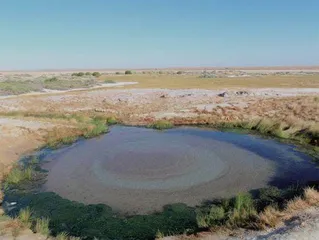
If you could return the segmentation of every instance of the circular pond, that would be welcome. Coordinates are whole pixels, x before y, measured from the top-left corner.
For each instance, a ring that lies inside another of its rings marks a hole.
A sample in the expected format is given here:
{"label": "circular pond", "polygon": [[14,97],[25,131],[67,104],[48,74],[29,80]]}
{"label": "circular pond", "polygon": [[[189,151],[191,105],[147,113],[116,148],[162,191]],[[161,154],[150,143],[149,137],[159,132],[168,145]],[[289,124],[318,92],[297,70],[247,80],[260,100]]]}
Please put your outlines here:
{"label": "circular pond", "polygon": [[41,190],[45,192],[54,192],[64,198],[87,204],[105,204],[117,211],[128,213],[147,213],[157,210],[161,210],[164,205],[176,203],[185,203],[191,206],[197,205],[206,200],[218,197],[229,197],[243,191],[247,191],[271,185],[281,187],[294,183],[318,180],[319,172],[311,162],[309,157],[295,150],[293,146],[255,136],[192,128],[179,128],[163,131],[141,128],[117,126],[112,128],[109,134],[93,139],[80,141],[71,146],[53,151],[45,156],[42,167],[48,171],[47,180]]}

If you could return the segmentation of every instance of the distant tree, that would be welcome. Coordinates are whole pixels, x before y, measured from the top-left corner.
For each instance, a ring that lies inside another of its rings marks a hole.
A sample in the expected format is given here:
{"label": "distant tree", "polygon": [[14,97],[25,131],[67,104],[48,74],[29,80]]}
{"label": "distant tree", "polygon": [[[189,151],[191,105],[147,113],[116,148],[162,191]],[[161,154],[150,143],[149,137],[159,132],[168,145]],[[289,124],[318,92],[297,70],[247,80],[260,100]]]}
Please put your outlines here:
{"label": "distant tree", "polygon": [[119,72],[114,73],[117,75],[118,75],[122,74]]}
{"label": "distant tree", "polygon": [[94,72],[93,71],[92,76],[96,77],[100,77],[101,75],[102,74],[98,72]]}
{"label": "distant tree", "polygon": [[[87,76],[91,75],[91,73],[90,72],[86,72],[85,75]],[[94,74],[92,74],[92,75],[93,75]]]}
{"label": "distant tree", "polygon": [[82,72],[80,72],[79,71],[78,76],[81,76],[79,77],[86,75]]}
{"label": "distant tree", "polygon": [[184,73],[181,71],[179,71],[175,74],[179,74],[179,75]]}
{"label": "distant tree", "polygon": [[132,74],[132,71],[130,70],[126,70],[125,72],[125,76],[126,75]]}
{"label": "distant tree", "polygon": [[76,76],[80,77],[85,75],[85,73],[81,72],[77,72],[79,73],[72,73],[71,77],[72,76]]}

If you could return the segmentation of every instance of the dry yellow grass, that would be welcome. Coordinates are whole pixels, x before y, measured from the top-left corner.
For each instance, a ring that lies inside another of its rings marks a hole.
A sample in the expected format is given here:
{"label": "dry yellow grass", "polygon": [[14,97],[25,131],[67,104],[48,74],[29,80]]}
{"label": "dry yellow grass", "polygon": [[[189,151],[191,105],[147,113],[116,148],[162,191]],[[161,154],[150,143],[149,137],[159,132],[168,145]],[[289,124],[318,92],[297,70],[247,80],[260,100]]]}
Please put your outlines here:
{"label": "dry yellow grass", "polygon": [[126,88],[158,88],[181,89],[191,89],[193,88],[206,89],[241,88],[315,88],[319,88],[319,75],[305,76],[273,76],[251,77],[218,78],[199,78],[198,76],[184,75],[162,75],[158,74],[148,75],[135,74],[131,75],[109,76],[103,77],[103,80],[113,80],[117,82],[125,82],[129,81],[133,82],[137,82],[140,84],[123,86]]}
{"label": "dry yellow grass", "polygon": [[319,192],[317,191],[313,188],[307,188],[306,190],[305,188],[304,197],[306,202],[310,205],[315,206],[319,206]]}
{"label": "dry yellow grass", "polygon": [[285,209],[282,211],[280,211],[275,208],[271,206],[266,207],[264,211],[259,214],[258,219],[258,227],[262,229],[269,227],[276,227],[284,221],[290,219],[294,215],[301,211],[314,206],[319,206],[319,192],[313,188],[308,187],[304,191],[303,197],[297,197],[287,202]]}
{"label": "dry yellow grass", "polygon": [[259,214],[259,222],[260,220],[259,226],[260,228],[275,227],[282,223],[282,218],[284,215],[284,214],[275,208],[271,206],[267,206],[263,212]]}

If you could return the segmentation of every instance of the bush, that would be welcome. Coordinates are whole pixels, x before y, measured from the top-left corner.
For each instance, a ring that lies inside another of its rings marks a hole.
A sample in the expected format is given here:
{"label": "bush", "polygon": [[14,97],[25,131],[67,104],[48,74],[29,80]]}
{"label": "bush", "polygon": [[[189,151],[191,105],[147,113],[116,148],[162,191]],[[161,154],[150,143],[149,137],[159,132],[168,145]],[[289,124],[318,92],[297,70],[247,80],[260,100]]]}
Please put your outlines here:
{"label": "bush", "polygon": [[256,217],[257,213],[254,206],[254,202],[251,195],[247,193],[241,193],[236,196],[236,197],[234,201],[234,205],[230,215],[228,223],[230,226],[243,227],[249,224],[250,220],[255,217]]}
{"label": "bush", "polygon": [[74,76],[81,77],[85,75],[85,73],[81,72],[77,72],[79,73],[72,73],[71,77],[72,76]]}
{"label": "bush", "polygon": [[33,173],[33,169],[30,167],[25,168],[27,169],[23,169],[20,167],[18,167],[11,170],[6,178],[6,183],[9,184],[17,184],[25,180],[32,180]]}
{"label": "bush", "polygon": [[125,72],[125,76],[126,75],[132,74],[132,71],[130,70],[126,70]]}
{"label": "bush", "polygon": [[182,71],[178,71],[177,70],[176,74],[180,75],[184,73]]}
{"label": "bush", "polygon": [[225,211],[223,207],[221,206],[213,205],[210,210],[209,217],[210,222],[213,223],[217,224],[219,222],[223,219],[224,219],[225,215]]}
{"label": "bush", "polygon": [[51,77],[53,78],[49,78],[44,81],[45,82],[54,82],[58,81],[58,78],[56,77]]}
{"label": "bush", "polygon": [[153,128],[158,130],[169,129],[174,127],[174,125],[170,122],[166,120],[160,120],[153,122],[154,123],[148,125],[149,128]]}
{"label": "bush", "polygon": [[101,75],[102,74],[98,72],[94,72],[93,71],[92,76],[96,77],[100,77]]}
{"label": "bush", "polygon": [[69,238],[68,234],[66,232],[62,232],[60,233],[56,236],[56,240],[68,240]]}
{"label": "bush", "polygon": [[[90,76],[91,74],[90,72],[86,72],[85,74],[86,76]],[[92,74],[92,75],[93,75],[94,74]]]}
{"label": "bush", "polygon": [[29,228],[31,227],[31,213],[30,208],[24,208],[26,209],[21,209],[19,213],[18,218],[23,225],[24,227]]}
{"label": "bush", "polygon": [[118,121],[117,121],[116,117],[108,117],[107,119],[107,123],[110,125],[117,124]]}
{"label": "bush", "polygon": [[114,73],[117,75],[118,75],[122,74],[119,72]]}
{"label": "bush", "polygon": [[49,224],[49,219],[47,218],[40,218],[42,219],[37,219],[36,221],[35,228],[35,232],[38,233],[39,233],[45,236],[49,236],[50,235]]}
{"label": "bush", "polygon": [[105,80],[104,83],[117,83],[113,80]]}

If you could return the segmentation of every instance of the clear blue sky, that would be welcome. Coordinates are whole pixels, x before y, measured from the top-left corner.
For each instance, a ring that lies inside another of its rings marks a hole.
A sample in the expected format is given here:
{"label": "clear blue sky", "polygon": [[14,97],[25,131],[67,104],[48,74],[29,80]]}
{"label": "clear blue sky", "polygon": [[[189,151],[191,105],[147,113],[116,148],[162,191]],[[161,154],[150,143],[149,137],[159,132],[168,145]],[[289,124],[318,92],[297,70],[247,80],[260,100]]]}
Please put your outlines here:
{"label": "clear blue sky", "polygon": [[229,66],[294,65],[319,65],[319,0],[154,0],[0,0],[0,69],[39,69],[84,68],[132,68],[155,67],[197,66]]}

